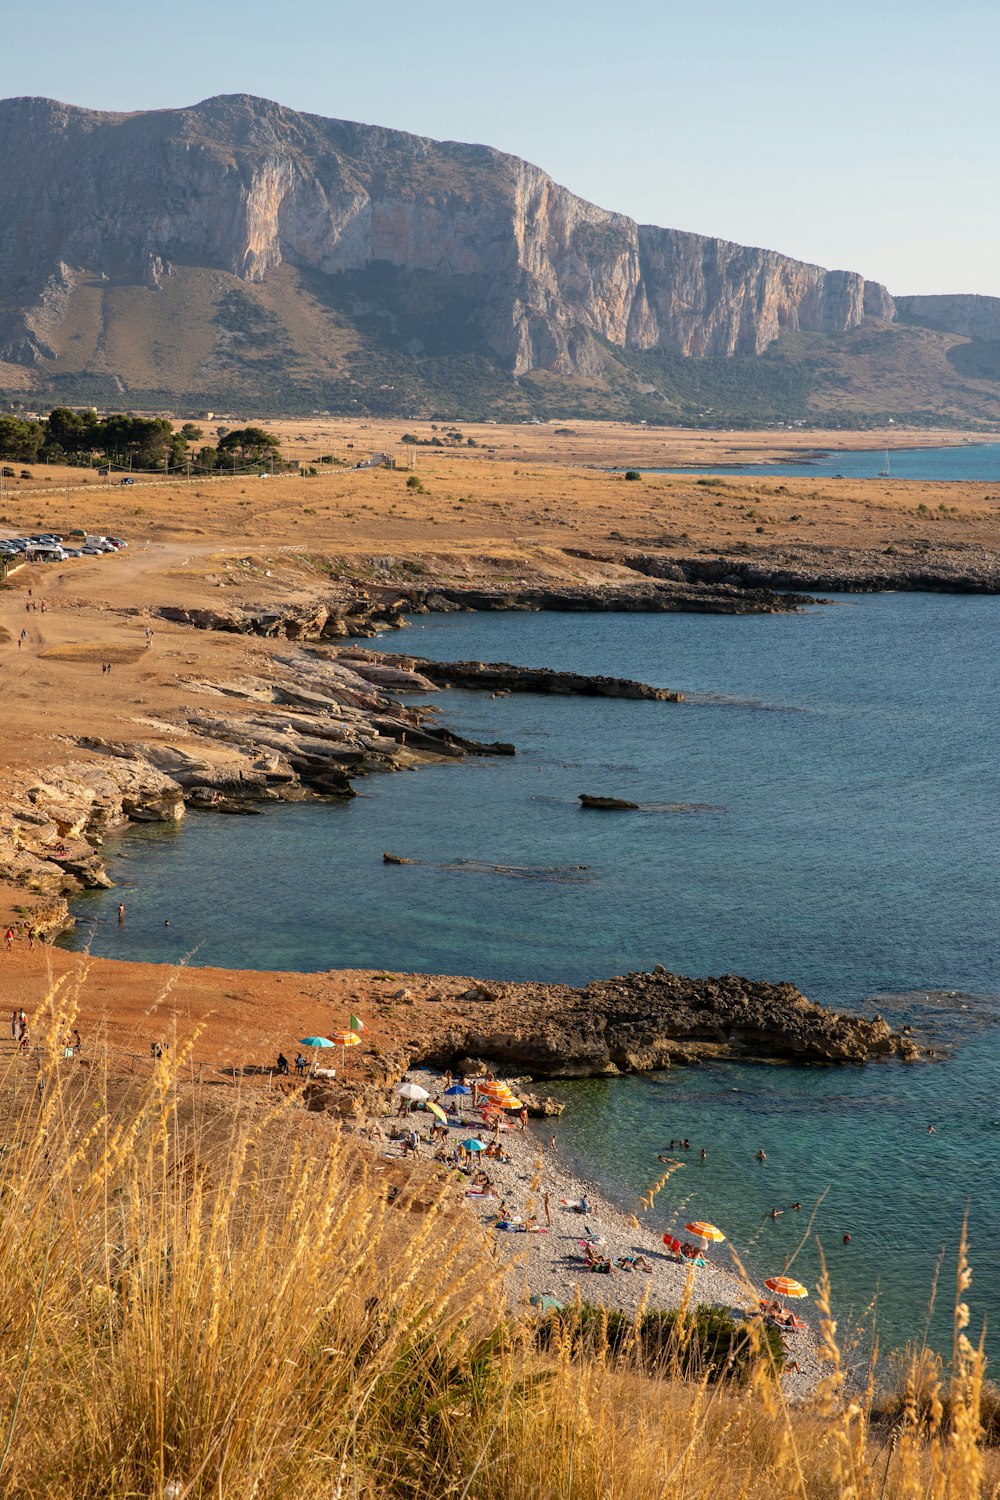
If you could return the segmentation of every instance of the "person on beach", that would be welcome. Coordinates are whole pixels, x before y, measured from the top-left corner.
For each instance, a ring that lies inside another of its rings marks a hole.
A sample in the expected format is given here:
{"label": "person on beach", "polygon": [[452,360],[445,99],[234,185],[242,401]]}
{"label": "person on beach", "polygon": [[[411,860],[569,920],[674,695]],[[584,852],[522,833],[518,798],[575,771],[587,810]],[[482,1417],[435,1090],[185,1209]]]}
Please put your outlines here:
{"label": "person on beach", "polygon": [[8,927],[4,935],[4,940],[6,949],[8,952],[12,951],[13,946],[14,932],[12,927]]}
{"label": "person on beach", "polygon": [[11,1027],[11,1033],[12,1039],[16,1042],[19,1038],[19,1018],[17,1009],[13,1009],[11,1013],[10,1023]]}
{"label": "person on beach", "polygon": [[287,1057],[280,1051],[277,1058],[277,1071],[279,1075],[288,1075],[289,1071],[289,1063]]}
{"label": "person on beach", "polygon": [[124,902],[120,902],[117,907],[118,925],[123,927],[125,918],[125,906]]}
{"label": "person on beach", "polygon": [[527,1127],[528,1121],[528,1112],[526,1106],[519,1111],[520,1128],[523,1132]]}
{"label": "person on beach", "polygon": [[557,1141],[557,1137],[553,1134],[550,1139],[550,1149],[554,1151],[556,1149]]}
{"label": "person on beach", "polygon": [[551,1228],[552,1224],[551,1203],[551,1195],[549,1190],[545,1190],[543,1194],[543,1207],[547,1226]]}
{"label": "person on beach", "polygon": [[18,1014],[19,1036],[23,1037],[26,1033],[28,1029],[28,1020],[25,1009],[21,1008]]}

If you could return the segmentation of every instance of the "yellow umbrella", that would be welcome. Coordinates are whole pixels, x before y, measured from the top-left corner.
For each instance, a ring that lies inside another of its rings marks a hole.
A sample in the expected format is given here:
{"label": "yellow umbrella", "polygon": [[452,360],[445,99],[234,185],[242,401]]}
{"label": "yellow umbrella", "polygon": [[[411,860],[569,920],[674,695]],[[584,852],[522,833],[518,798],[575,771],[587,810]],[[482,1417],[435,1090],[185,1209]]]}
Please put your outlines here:
{"label": "yellow umbrella", "polygon": [[693,1235],[707,1241],[722,1242],[726,1237],[715,1225],[702,1221],[693,1221],[685,1225],[685,1229]]}
{"label": "yellow umbrella", "polygon": [[425,1110],[429,1111],[443,1123],[448,1124],[447,1114],[439,1105],[432,1101],[427,1101],[424,1106]]}
{"label": "yellow umbrella", "polygon": [[360,1038],[353,1030],[343,1030],[329,1035],[329,1040],[344,1049],[343,1061],[346,1070],[347,1067],[346,1056],[346,1049],[360,1044]]}
{"label": "yellow umbrella", "polygon": [[784,1296],[798,1298],[809,1296],[807,1288],[795,1279],[784,1276],[777,1276],[765,1280],[764,1285],[771,1291]]}

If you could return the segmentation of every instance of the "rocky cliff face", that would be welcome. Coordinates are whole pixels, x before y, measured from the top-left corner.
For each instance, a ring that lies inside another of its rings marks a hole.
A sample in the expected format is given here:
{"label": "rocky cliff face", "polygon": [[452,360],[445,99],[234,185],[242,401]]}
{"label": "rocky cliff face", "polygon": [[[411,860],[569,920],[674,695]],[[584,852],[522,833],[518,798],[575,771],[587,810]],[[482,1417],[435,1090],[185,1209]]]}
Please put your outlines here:
{"label": "rocky cliff face", "polygon": [[[155,292],[191,266],[219,270],[249,283],[265,283],[285,264],[329,279],[380,265],[452,279],[475,309],[478,343],[516,375],[537,369],[577,375],[597,373],[606,361],[604,341],[623,350],[668,349],[686,355],[760,353],[785,330],[848,331],[868,317],[892,320],[894,304],[885,289],[852,272],[828,271],[767,251],[637,223],[583,201],[529,163],[486,147],[436,142],[403,133],[297,113],[270,102],[242,95],[213,98],[192,108],[125,115],[86,111],[43,99],[12,99],[0,103],[0,359],[44,367],[65,358],[68,320],[76,297],[124,284]],[[99,335],[94,358],[111,358]]]}
{"label": "rocky cliff face", "polygon": [[901,317],[918,321],[964,337],[995,342],[1000,340],[1000,298],[970,294],[916,295],[897,298],[896,305]]}

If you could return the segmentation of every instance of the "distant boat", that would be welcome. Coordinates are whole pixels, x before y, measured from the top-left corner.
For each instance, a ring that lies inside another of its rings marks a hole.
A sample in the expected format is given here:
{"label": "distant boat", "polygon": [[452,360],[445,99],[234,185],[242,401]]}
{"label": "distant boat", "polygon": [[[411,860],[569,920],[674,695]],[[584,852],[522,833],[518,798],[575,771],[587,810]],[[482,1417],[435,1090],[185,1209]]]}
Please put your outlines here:
{"label": "distant boat", "polygon": [[884,448],[884,458],[885,466],[883,470],[879,471],[878,476],[887,478],[891,477],[891,471],[888,448]]}

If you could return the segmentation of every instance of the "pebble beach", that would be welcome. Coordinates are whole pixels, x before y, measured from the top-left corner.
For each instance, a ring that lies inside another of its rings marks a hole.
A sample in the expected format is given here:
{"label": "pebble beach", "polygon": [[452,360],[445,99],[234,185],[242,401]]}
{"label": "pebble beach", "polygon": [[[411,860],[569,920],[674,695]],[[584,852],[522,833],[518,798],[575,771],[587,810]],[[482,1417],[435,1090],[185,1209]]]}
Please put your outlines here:
{"label": "pebble beach", "polygon": [[[491,1181],[487,1196],[469,1191],[465,1201],[498,1251],[509,1263],[512,1296],[523,1305],[531,1298],[548,1297],[568,1305],[579,1297],[585,1302],[603,1304],[633,1315],[643,1306],[674,1308],[687,1301],[724,1307],[741,1317],[756,1307],[759,1297],[771,1295],[753,1277],[753,1268],[738,1269],[736,1253],[726,1243],[713,1245],[705,1254],[703,1268],[683,1263],[667,1252],[662,1240],[664,1230],[678,1231],[661,1199],[647,1211],[637,1203],[634,1215],[617,1206],[560,1161],[557,1126],[542,1120],[533,1128],[504,1130],[499,1139],[508,1162],[491,1156],[480,1163]],[[792,1400],[807,1400],[824,1375],[819,1356],[818,1317],[806,1299],[794,1303],[794,1311],[808,1326],[784,1337],[789,1362],[799,1365],[782,1376],[783,1389]],[[584,1263],[582,1241],[592,1240],[598,1254],[612,1261],[639,1254],[653,1270],[614,1268],[610,1274],[593,1274]],[[471,1108],[465,1114],[468,1130],[451,1128],[454,1145],[469,1136],[491,1137]],[[505,1204],[511,1222],[536,1220],[537,1232],[496,1229],[501,1204]],[[435,1074],[412,1069],[407,1077],[436,1096],[443,1081]],[[412,1121],[424,1134],[430,1117],[418,1111]],[[589,1210],[581,1215],[575,1207],[585,1196]],[[552,1223],[547,1225],[544,1203],[547,1192]],[[421,1145],[422,1158],[431,1154],[429,1145]]]}

